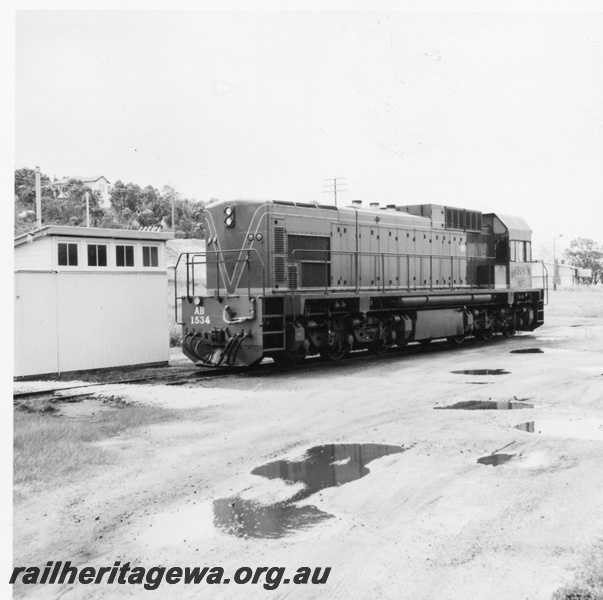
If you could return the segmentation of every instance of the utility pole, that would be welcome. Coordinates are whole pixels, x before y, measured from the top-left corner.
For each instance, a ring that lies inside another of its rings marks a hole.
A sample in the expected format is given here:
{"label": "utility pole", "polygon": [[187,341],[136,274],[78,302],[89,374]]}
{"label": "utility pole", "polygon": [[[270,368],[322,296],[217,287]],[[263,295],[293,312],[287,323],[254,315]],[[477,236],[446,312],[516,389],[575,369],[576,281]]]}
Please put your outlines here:
{"label": "utility pole", "polygon": [[174,196],[172,192],[171,201],[171,212],[172,226],[172,230],[174,233],[174,238],[175,236],[175,230],[176,232],[175,225],[175,215]]}
{"label": "utility pole", "polygon": [[41,201],[41,177],[40,170],[39,166],[36,166],[35,175],[35,183],[36,205],[36,215],[37,227],[39,230],[42,226]]}
{"label": "utility pole", "polygon": [[90,196],[88,191],[85,192],[86,208],[86,225],[88,229],[90,226],[90,219],[89,204],[89,200]]}
{"label": "utility pole", "polygon": [[323,193],[329,193],[333,192],[334,198],[335,206],[337,206],[337,198],[338,186],[340,192],[347,191],[347,189],[341,189],[341,187],[346,185],[345,178],[331,178],[323,180],[330,183],[325,184],[323,191]]}

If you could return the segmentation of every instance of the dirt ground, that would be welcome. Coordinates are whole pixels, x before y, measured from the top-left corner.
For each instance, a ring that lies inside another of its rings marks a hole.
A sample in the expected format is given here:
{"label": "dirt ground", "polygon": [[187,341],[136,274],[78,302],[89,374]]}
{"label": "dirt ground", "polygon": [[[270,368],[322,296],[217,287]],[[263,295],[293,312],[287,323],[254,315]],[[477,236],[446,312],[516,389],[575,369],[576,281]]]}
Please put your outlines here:
{"label": "dirt ground", "polygon": [[[132,596],[238,598],[260,597],[374,599],[550,599],[553,592],[568,581],[603,534],[603,293],[561,291],[552,293],[543,328],[506,340],[467,344],[457,348],[445,344],[347,363],[315,365],[278,374],[216,379],[190,387],[121,385],[102,392],[137,402],[179,409],[181,418],[124,432],[101,443],[112,456],[111,467],[95,467],[42,493],[32,484],[16,489],[13,565],[43,565],[50,560],[69,560],[78,565],[111,566],[117,560],[143,566],[222,566],[230,575],[241,566],[332,567],[325,585],[283,585],[271,592],[258,585],[162,585],[155,593],[130,585],[15,586],[17,598],[91,598]],[[329,516],[274,537],[238,536],[214,523],[214,501],[225,500],[263,506],[288,499],[304,486],[251,472],[277,459],[300,460],[309,448],[325,444],[382,444],[403,446],[404,451],[371,460],[363,477],[348,482],[336,480],[298,504]],[[434,410],[463,401],[519,402],[533,407],[510,410]],[[476,462],[498,451],[511,459],[497,465]],[[455,373],[478,370],[486,373]]]}

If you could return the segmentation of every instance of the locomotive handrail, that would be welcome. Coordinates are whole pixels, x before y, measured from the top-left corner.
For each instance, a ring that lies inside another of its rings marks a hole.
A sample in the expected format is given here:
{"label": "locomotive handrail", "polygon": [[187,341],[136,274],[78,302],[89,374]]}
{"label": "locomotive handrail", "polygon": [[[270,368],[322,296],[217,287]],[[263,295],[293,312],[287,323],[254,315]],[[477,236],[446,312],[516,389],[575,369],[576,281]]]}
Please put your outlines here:
{"label": "locomotive handrail", "polygon": [[[186,295],[187,299],[195,295],[195,265],[208,265],[208,255],[216,255],[217,282],[216,295],[220,300],[220,265],[228,263],[230,264],[244,262],[246,265],[248,284],[248,299],[252,301],[251,292],[251,275],[250,271],[251,257],[252,252],[258,258],[262,268],[262,295],[265,296],[266,284],[266,280],[265,265],[257,249],[253,248],[243,250],[247,255],[243,258],[225,259],[223,254],[236,252],[241,253],[241,249],[235,250],[224,250],[180,253],[174,269],[174,302],[175,320],[176,324],[182,325],[184,323],[178,320],[178,268],[183,257],[186,257]],[[191,282],[191,267],[192,269],[192,295],[190,286]],[[194,260],[200,257],[204,259],[200,261]],[[227,296],[229,291],[225,290]],[[221,259],[219,255],[223,255]]]}
{"label": "locomotive handrail", "polygon": [[[386,291],[385,276],[385,258],[397,258],[397,272],[400,273],[400,259],[406,256],[407,276],[406,286],[399,284],[398,288],[404,287],[411,292],[410,277],[410,258],[420,259],[425,258],[430,258],[429,277],[429,289],[433,291],[433,254],[407,253],[403,254],[379,252],[351,251],[336,251],[325,249],[306,249],[296,248],[291,253],[291,258],[295,263],[296,255],[303,253],[318,253],[322,258],[325,268],[325,293],[328,293],[330,284],[328,265],[332,263],[331,256],[347,256],[354,259],[354,291],[358,292],[360,288],[358,273],[359,258],[381,257],[381,269],[376,280],[382,282],[376,286],[380,291]],[[467,262],[479,260],[484,261],[494,261],[495,257],[491,256],[468,256],[464,253],[446,256],[435,256],[443,261],[450,258],[450,289],[453,289],[454,261],[466,260]],[[295,292],[300,286],[290,286],[291,291]],[[491,286],[490,273],[488,273],[489,287]],[[302,258],[297,260],[300,264],[304,262]],[[315,259],[309,259],[305,262],[313,261],[319,262]],[[475,287],[472,281],[471,288]]]}
{"label": "locomotive handrail", "polygon": [[540,261],[536,261],[534,262],[539,262],[542,264],[543,272],[543,289],[545,290],[546,294],[546,299],[545,306],[548,306],[549,298],[548,274],[548,270],[543,260]]}

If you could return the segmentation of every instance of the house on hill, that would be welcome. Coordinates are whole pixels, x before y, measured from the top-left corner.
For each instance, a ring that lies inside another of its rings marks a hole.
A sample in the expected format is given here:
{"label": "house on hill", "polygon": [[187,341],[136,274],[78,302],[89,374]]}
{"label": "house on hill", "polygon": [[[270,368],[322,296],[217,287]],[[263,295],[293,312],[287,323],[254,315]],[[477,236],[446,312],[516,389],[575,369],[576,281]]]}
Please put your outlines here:
{"label": "house on hill", "polygon": [[99,192],[101,198],[100,205],[101,208],[108,208],[111,206],[110,197],[110,182],[103,176],[79,176],[75,175],[52,183],[53,186],[59,188],[59,198],[66,197],[62,186],[66,186],[70,180],[78,180],[89,187],[94,191]]}

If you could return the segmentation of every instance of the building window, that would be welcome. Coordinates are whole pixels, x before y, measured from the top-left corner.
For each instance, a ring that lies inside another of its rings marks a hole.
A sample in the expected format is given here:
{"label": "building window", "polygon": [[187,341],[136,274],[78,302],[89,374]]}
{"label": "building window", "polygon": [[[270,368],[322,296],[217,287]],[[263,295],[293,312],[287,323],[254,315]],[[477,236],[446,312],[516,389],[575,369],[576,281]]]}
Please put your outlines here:
{"label": "building window", "polygon": [[107,246],[99,244],[90,244],[87,246],[88,262],[88,266],[107,267]]}
{"label": "building window", "polygon": [[58,266],[78,266],[78,247],[77,243],[58,243]]}
{"label": "building window", "polygon": [[142,246],[143,254],[143,267],[158,267],[158,248],[155,246]]}
{"label": "building window", "polygon": [[134,267],[134,246],[130,245],[116,245],[116,267]]}

